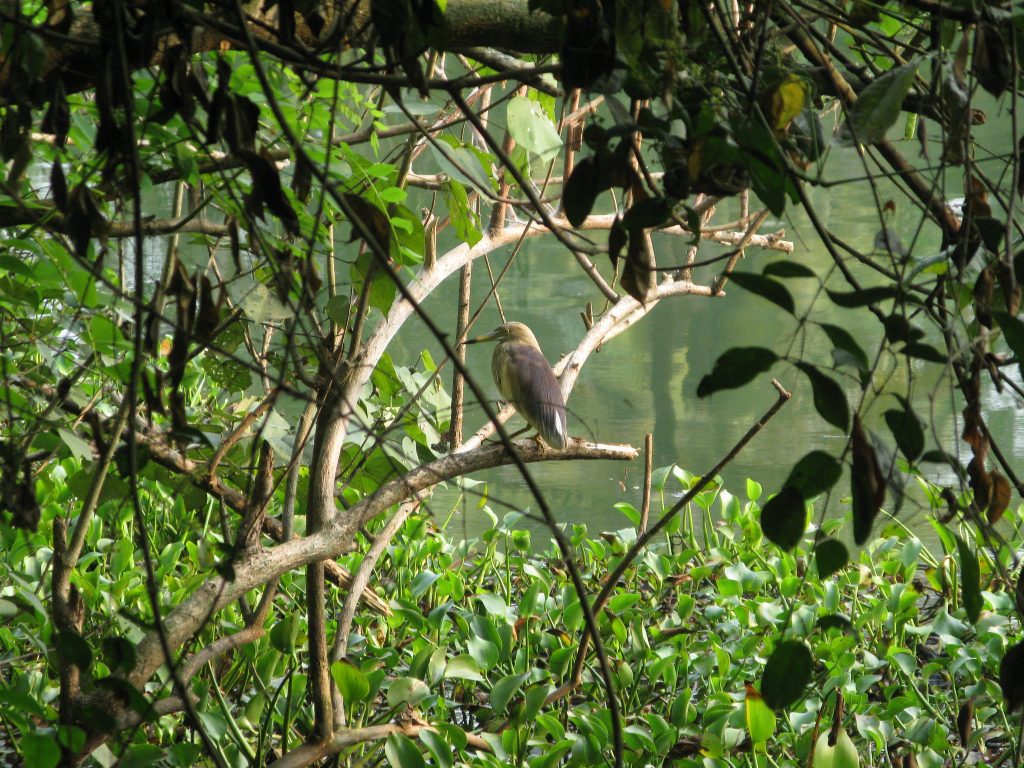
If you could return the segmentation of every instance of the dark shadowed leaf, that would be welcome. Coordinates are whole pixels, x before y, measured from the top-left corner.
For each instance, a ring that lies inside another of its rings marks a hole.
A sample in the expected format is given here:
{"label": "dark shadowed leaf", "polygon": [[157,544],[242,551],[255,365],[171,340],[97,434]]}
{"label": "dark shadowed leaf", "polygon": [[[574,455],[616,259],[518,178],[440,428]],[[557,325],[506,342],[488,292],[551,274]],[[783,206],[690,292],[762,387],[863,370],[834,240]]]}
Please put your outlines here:
{"label": "dark shadowed leaf", "polygon": [[885,484],[874,448],[864,431],[858,415],[853,418],[852,444],[851,448],[852,456],[851,487],[854,539],[856,544],[861,545],[865,543],[870,535],[874,520],[880,509],[885,497]]}
{"label": "dark shadowed leaf", "polygon": [[103,639],[102,644],[103,653],[105,662],[112,672],[123,670],[129,670],[135,665],[136,657],[135,645],[124,637],[111,636]]}
{"label": "dark shadowed leaf", "polygon": [[801,493],[805,499],[810,499],[832,487],[841,476],[842,467],[838,460],[824,451],[816,450],[805,455],[792,469],[784,485],[795,489]]}
{"label": "dark shadowed leaf", "polygon": [[710,373],[702,378],[697,388],[697,397],[705,397],[717,391],[743,386],[761,373],[768,370],[778,359],[776,353],[769,349],[760,347],[735,347],[726,351],[716,360]]}
{"label": "dark shadowed leaf", "polygon": [[815,408],[824,419],[844,432],[849,428],[849,409],[846,396],[839,384],[829,377],[819,371],[815,366],[802,362],[798,362],[794,364],[807,376],[811,383]]}
{"label": "dark shadowed leaf", "polygon": [[836,539],[828,538],[822,540],[816,545],[814,550],[816,567],[818,572],[819,578],[824,579],[830,576],[846,566],[849,561],[849,555],[846,546]]}
{"label": "dark shadowed leaf", "polygon": [[903,101],[913,84],[920,61],[912,61],[889,71],[878,77],[865,88],[856,103],[850,111],[847,123],[843,127],[838,137],[839,143],[849,145],[854,143],[871,144],[883,140],[888,130],[897,120],[902,109]]}
{"label": "dark shadowed leaf", "polygon": [[617,217],[613,222],[608,234],[608,250],[609,256],[613,269],[617,269],[620,256],[622,250],[627,244],[629,238],[626,230],[622,223],[621,218]]}
{"label": "dark shadowed leaf", "polygon": [[567,220],[575,227],[581,225],[590,214],[600,190],[598,182],[598,171],[594,157],[588,157],[578,162],[565,185],[563,193],[563,207]]}
{"label": "dark shadowed leaf", "polygon": [[765,537],[783,549],[790,549],[800,542],[805,530],[807,516],[805,499],[797,489],[786,486],[762,507],[760,524]]}
{"label": "dark shadowed leaf", "polygon": [[89,645],[80,634],[71,629],[63,629],[55,636],[55,645],[58,652],[65,660],[79,667],[88,667],[92,659],[92,653]]}
{"label": "dark shadowed leaf", "polygon": [[791,313],[795,313],[795,305],[791,295],[785,287],[774,280],[754,273],[740,272],[733,272],[731,276],[732,281],[744,289],[764,298]]}
{"label": "dark shadowed leaf", "polygon": [[945,353],[933,346],[919,342],[912,342],[907,344],[899,351],[908,356],[913,358],[935,363],[944,364],[949,363],[949,356]]}
{"label": "dark shadowed leaf", "polygon": [[801,263],[787,260],[777,260],[767,264],[761,272],[766,277],[795,278],[817,278],[816,274],[812,269]]}
{"label": "dark shadowed leaf", "polygon": [[662,225],[668,220],[672,213],[672,205],[670,201],[661,197],[650,197],[634,203],[625,213],[623,217],[623,225],[630,231],[640,228],[645,229]]}
{"label": "dark shadowed leaf", "polygon": [[845,632],[853,630],[852,622],[847,616],[838,613],[834,613],[820,617],[815,626],[824,631],[830,629],[836,629]]}
{"label": "dark shadowed leaf", "polygon": [[960,580],[962,599],[967,616],[972,623],[976,623],[980,615],[982,607],[982,600],[980,582],[980,570],[976,552],[971,547],[962,537],[956,535],[957,546],[960,563]]}
{"label": "dark shadowed leaf", "polygon": [[899,289],[895,286],[878,286],[851,292],[842,292],[825,289],[828,296],[837,306],[845,308],[858,308],[893,298],[898,295]]}
{"label": "dark shadowed leaf", "polygon": [[851,365],[863,372],[867,372],[869,367],[867,355],[855,339],[846,329],[836,325],[828,324],[821,324],[821,328],[826,334],[833,345],[832,355],[837,365]]}
{"label": "dark shadowed leaf", "polygon": [[1009,711],[1012,712],[1024,705],[1024,642],[1020,642],[1009,649],[1004,656],[1000,664],[999,681]]}
{"label": "dark shadowed leaf", "polygon": [[774,710],[782,709],[791,705],[800,699],[810,679],[812,671],[812,655],[805,643],[798,641],[784,641],[777,646],[766,663],[761,682],[761,694],[766,704]]}
{"label": "dark shadowed leaf", "polygon": [[886,423],[892,433],[898,447],[909,461],[914,462],[920,457],[924,449],[924,426],[905,398],[900,398],[903,409],[889,409],[884,415]]}
{"label": "dark shadowed leaf", "polygon": [[992,314],[1002,330],[1007,345],[1017,358],[1019,362],[1024,363],[1024,321],[1004,311],[993,311]]}
{"label": "dark shadowed leaf", "polygon": [[953,456],[941,450],[936,449],[925,452],[920,458],[921,462],[945,464],[955,468],[959,468],[959,464]]}

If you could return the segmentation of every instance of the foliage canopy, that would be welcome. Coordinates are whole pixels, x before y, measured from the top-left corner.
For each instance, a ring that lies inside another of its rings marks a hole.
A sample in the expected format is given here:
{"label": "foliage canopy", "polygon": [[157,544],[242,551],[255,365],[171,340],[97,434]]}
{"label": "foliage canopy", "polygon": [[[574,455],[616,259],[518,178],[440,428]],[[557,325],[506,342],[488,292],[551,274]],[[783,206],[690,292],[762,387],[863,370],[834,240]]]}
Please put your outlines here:
{"label": "foliage canopy", "polygon": [[[408,766],[517,760],[535,764],[692,760],[685,739],[697,734],[709,758],[728,759],[741,720],[757,752],[771,740],[785,759],[804,759],[823,703],[806,685],[813,678],[865,718],[877,717],[865,692],[877,684],[929,712],[907,739],[935,756],[950,745],[952,695],[935,704],[915,684],[918,593],[910,588],[921,545],[874,543],[881,512],[898,513],[909,483],[926,491],[947,562],[928,562],[933,587],[949,601],[927,626],[959,655],[945,673],[989,714],[1019,709],[1021,645],[1010,642],[1015,550],[996,526],[1024,487],[985,420],[985,388],[1024,398],[1019,141],[980,147],[974,131],[993,111],[1016,132],[1022,9],[1012,3],[860,2],[684,3],[590,0],[211,3],[100,0],[8,3],[0,10],[0,229],[1,424],[0,429],[0,616],[2,721],[30,765],[95,762],[309,765],[333,756]],[[463,364],[473,262],[537,236],[556,238],[594,284],[582,341],[557,370],[568,393],[588,355],[668,299],[722,297],[726,283],[773,304],[797,329],[778,349],[731,338],[696,390],[704,398],[784,366],[807,383],[823,428],[843,434],[841,450],[803,454],[776,495],[741,512],[727,502],[727,534],[706,520],[703,546],[737,535],[750,546],[725,552],[721,578],[679,513],[716,488],[717,466],[653,523],[638,512],[630,539],[601,544],[558,526],[525,464],[556,459],[636,458],[637,449],[576,439],[562,452],[510,436]],[[543,574],[521,532],[495,527],[478,558],[437,536],[418,507],[436,485],[500,463],[518,465],[554,538],[564,572]],[[808,190],[863,183],[875,199],[876,247],[864,253],[822,223]],[[787,258],[750,272],[735,269],[747,250],[792,254],[793,244],[762,227],[800,206],[832,262],[826,274]],[[868,618],[841,615],[839,594],[854,613],[858,571],[875,563],[850,551],[825,513],[847,469],[854,543],[887,553]],[[447,356],[403,367],[388,354],[397,333],[413,317],[437,337]],[[732,610],[735,624],[699,627],[712,655],[689,658],[684,640],[700,596],[668,589],[686,581],[717,590],[701,620]],[[463,286],[455,322],[425,312],[422,303],[456,272]],[[872,346],[818,311],[824,305],[873,316],[880,340]],[[678,602],[652,642],[638,603],[655,593]],[[963,409],[954,435],[924,417],[939,396]],[[839,152],[856,152],[864,172],[854,181],[834,178],[828,160]],[[651,238],[684,237],[686,260],[667,265]],[[714,658],[718,670],[698,707],[684,691]],[[490,422],[466,439],[463,416],[476,401]],[[895,735],[869,725],[858,730],[881,753]],[[744,602],[771,588],[786,611]],[[884,661],[887,671],[865,682],[855,666]],[[810,537],[818,582],[796,554]],[[585,703],[562,712],[557,705],[578,691]],[[807,307],[793,288],[817,286]],[[845,736],[840,704],[832,735]],[[753,545],[770,553],[753,569]]]}

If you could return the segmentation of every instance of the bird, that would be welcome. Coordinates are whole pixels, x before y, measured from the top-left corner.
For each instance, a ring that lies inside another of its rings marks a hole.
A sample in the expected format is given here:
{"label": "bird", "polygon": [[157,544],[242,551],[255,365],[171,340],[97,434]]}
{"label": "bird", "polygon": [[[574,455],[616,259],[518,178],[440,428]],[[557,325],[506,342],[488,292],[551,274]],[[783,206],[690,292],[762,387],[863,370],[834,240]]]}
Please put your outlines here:
{"label": "bird", "polygon": [[568,441],[565,404],[558,381],[535,336],[528,326],[519,322],[506,322],[489,333],[466,341],[467,344],[497,341],[492,357],[492,373],[500,393],[517,411],[548,445],[557,449],[564,449]]}

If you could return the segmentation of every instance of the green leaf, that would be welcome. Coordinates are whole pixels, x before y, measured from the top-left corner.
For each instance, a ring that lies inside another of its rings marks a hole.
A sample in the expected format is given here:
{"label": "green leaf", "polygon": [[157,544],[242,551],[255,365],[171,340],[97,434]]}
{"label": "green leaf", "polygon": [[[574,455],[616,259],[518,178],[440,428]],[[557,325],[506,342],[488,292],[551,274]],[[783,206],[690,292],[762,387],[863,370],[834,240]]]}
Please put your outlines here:
{"label": "green leaf", "polygon": [[481,670],[487,670],[494,666],[498,661],[498,650],[495,644],[481,637],[473,636],[468,641],[467,648],[471,656]]}
{"label": "green leaf", "polygon": [[370,691],[369,681],[362,671],[350,663],[343,661],[338,661],[331,665],[331,675],[344,700],[348,703],[365,700]]}
{"label": "green leaf", "polygon": [[711,373],[703,377],[697,386],[697,396],[703,398],[717,391],[741,387],[763,372],[767,371],[778,359],[776,353],[770,349],[759,347],[734,347],[723,353],[714,363]]}
{"label": "green leaf", "polygon": [[783,549],[791,549],[800,541],[805,531],[807,518],[806,503],[801,493],[794,488],[787,486],[769,500],[761,510],[760,524],[765,537]]}
{"label": "green leaf", "polygon": [[802,362],[794,363],[809,379],[812,387],[815,408],[824,419],[844,432],[848,429],[850,416],[848,403],[844,392],[837,382],[819,371],[815,366]]}
{"label": "green leaf", "polygon": [[74,457],[84,461],[91,461],[93,458],[93,452],[90,444],[70,430],[62,427],[56,429],[59,436],[71,452]]}
{"label": "green leaf", "polygon": [[521,146],[544,162],[551,160],[558,152],[563,143],[556,128],[538,103],[524,96],[515,96],[509,101],[507,109],[507,126],[510,136]]}
{"label": "green leaf", "polygon": [[754,745],[764,744],[774,733],[776,726],[776,717],[773,711],[767,705],[760,695],[748,689],[745,702],[746,722],[750,738]]}
{"label": "green leaf", "polygon": [[468,196],[464,185],[454,179],[450,179],[444,188],[449,212],[449,219],[459,239],[471,247],[477,244],[482,238],[481,226],[479,216],[469,203]]}
{"label": "green leaf", "polygon": [[894,68],[875,79],[865,88],[849,113],[848,120],[837,138],[839,143],[844,145],[861,144],[873,144],[884,139],[888,130],[899,118],[904,99],[913,85],[920,62],[919,59]]}
{"label": "green leaf", "polygon": [[505,677],[500,680],[491,688],[490,697],[490,704],[496,713],[504,713],[508,703],[511,698],[530,675],[525,674],[510,675]]}
{"label": "green leaf", "polygon": [[849,561],[849,555],[846,546],[836,539],[827,538],[818,542],[814,549],[815,563],[819,578],[824,580],[847,565]]}
{"label": "green leaf", "polygon": [[476,662],[470,655],[460,655],[453,658],[446,664],[443,676],[446,679],[456,678],[477,681],[482,681],[483,679]]}
{"label": "green leaf", "polygon": [[859,308],[894,298],[899,294],[899,287],[887,285],[868,288],[851,292],[842,292],[826,289],[827,294],[834,304],[843,308]]}
{"label": "green leaf", "polygon": [[781,284],[765,276],[746,272],[733,272],[730,277],[732,281],[741,287],[777,305],[791,314],[795,314],[795,304],[789,291]]}
{"label": "green leaf", "polygon": [[337,325],[344,327],[348,321],[351,303],[347,296],[340,294],[336,294],[327,301],[325,307],[325,311],[328,317]]}
{"label": "green leaf", "polygon": [[276,623],[271,629],[269,635],[269,639],[272,646],[281,653],[286,655],[291,654],[295,647],[299,629],[298,623],[294,617],[289,615]]}
{"label": "green leaf", "polygon": [[798,641],[782,641],[775,649],[766,663],[761,682],[761,693],[766,704],[775,711],[788,707],[800,699],[811,677],[813,659],[810,651],[805,643]]}
{"label": "green leaf", "polygon": [[392,768],[425,768],[426,764],[419,750],[414,742],[403,734],[394,733],[388,736],[385,746],[385,755]]}
{"label": "green leaf", "polygon": [[426,728],[421,728],[419,732],[418,737],[429,750],[433,756],[436,765],[440,768],[450,768],[453,764],[453,753],[451,745],[447,742],[441,734],[436,731]]}
{"label": "green leaf", "polygon": [[161,760],[164,756],[163,750],[158,745],[145,743],[147,744],[135,744],[126,750],[118,763],[119,768],[145,768]]}
{"label": "green leaf", "polygon": [[400,677],[393,681],[388,689],[387,696],[387,702],[390,707],[396,707],[403,704],[413,707],[429,695],[429,689],[424,681],[410,677]]}
{"label": "green leaf", "polygon": [[792,469],[784,485],[795,489],[801,493],[804,499],[808,500],[829,489],[838,481],[842,473],[842,467],[839,461],[825,451],[814,450],[802,457]]}
{"label": "green leaf", "polygon": [[899,397],[904,409],[891,409],[885,412],[884,417],[887,425],[892,433],[898,447],[909,461],[914,462],[921,456],[924,450],[924,426],[906,399]]}
{"label": "green leaf", "polygon": [[969,620],[973,623],[978,622],[983,604],[980,585],[980,569],[976,553],[964,539],[956,534],[957,549],[960,562],[960,584],[963,604]]}
{"label": "green leaf", "polygon": [[22,738],[20,744],[25,765],[35,768],[54,768],[60,760],[61,754],[60,749],[54,737],[50,735],[35,732],[25,734]]}

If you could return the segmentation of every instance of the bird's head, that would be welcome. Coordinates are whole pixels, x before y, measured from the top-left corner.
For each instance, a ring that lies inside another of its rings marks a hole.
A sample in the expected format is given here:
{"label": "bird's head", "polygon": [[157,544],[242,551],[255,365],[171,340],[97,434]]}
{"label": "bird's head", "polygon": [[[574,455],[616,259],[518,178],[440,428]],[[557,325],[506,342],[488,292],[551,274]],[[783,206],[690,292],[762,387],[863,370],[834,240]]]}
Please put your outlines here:
{"label": "bird's head", "polygon": [[523,343],[538,349],[540,348],[536,338],[528,326],[519,322],[509,322],[499,326],[489,333],[466,341],[467,344],[494,341],[500,343],[504,342]]}

